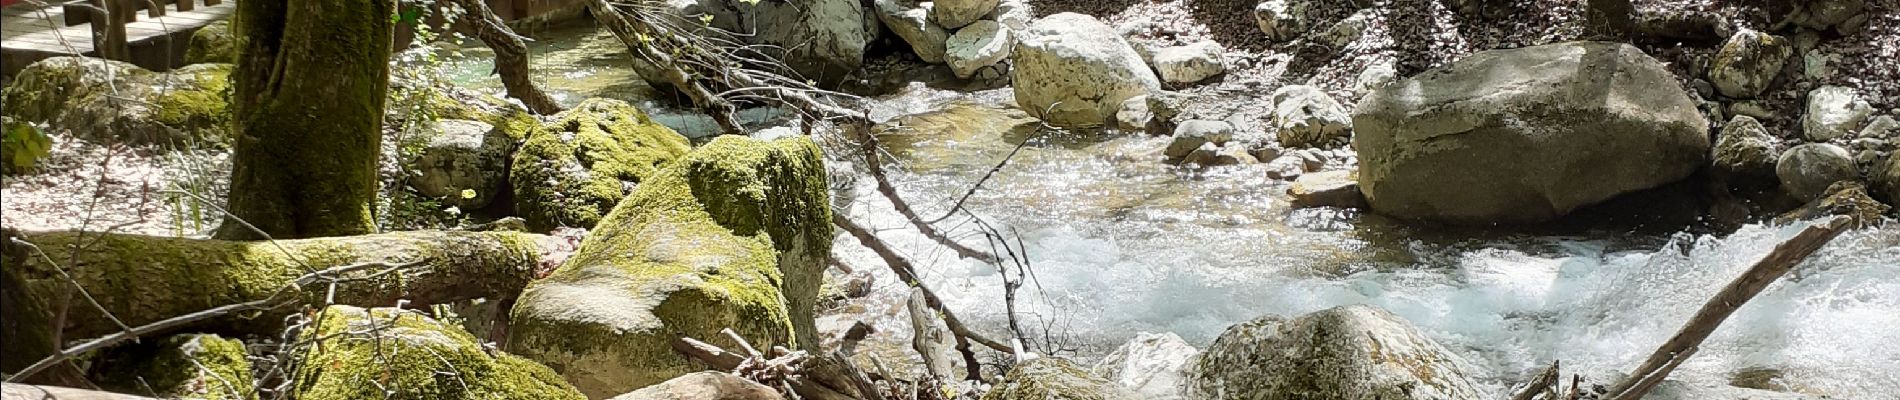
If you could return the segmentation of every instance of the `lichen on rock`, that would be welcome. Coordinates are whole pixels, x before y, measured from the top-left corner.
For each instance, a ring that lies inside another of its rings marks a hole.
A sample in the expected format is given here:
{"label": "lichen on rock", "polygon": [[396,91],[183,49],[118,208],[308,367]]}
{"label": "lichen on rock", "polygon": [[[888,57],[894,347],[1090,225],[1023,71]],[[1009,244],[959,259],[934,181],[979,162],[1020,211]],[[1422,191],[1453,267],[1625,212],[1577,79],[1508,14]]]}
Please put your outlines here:
{"label": "lichen on rock", "polygon": [[558,227],[592,227],[632,189],[690,148],[686,138],[671,129],[652,121],[645,113],[623,101],[608,99],[589,99],[572,109],[555,116],[553,121],[530,133],[514,157],[510,175],[518,211],[532,230],[545,231]]}
{"label": "lichen on rock", "polygon": [[756,346],[811,344],[811,315],[831,237],[826,174],[816,145],[802,137],[763,142],[729,135],[715,140],[647,178],[609,213],[563,266],[525,290],[512,313],[513,328],[507,347],[555,368],[591,397],[607,397],[654,384],[703,368],[671,351],[671,342],[684,336],[721,343],[719,332],[730,327]]}
{"label": "lichen on rock", "polygon": [[237,39],[230,33],[230,21],[214,22],[198,29],[192,35],[185,54],[185,62],[189,64],[210,63],[234,63],[236,59],[237,47]]}
{"label": "lichen on rock", "polygon": [[165,73],[152,72],[128,63],[93,58],[71,57],[54,57],[31,64],[19,73],[12,84],[4,89],[4,114],[21,121],[49,124],[54,129],[65,130],[82,139],[120,143],[168,144],[190,147],[224,147],[230,144],[230,64],[196,64]]}
{"label": "lichen on rock", "polygon": [[148,393],[170,399],[258,399],[252,369],[244,344],[240,341],[207,334],[181,334],[143,343],[125,345],[109,350],[99,358],[90,379],[105,388],[124,393]]}
{"label": "lichen on rock", "polygon": [[395,399],[584,399],[582,395],[548,368],[517,356],[486,350],[480,341],[457,326],[442,323],[414,311],[389,308],[366,309],[352,306],[331,306],[316,314],[313,321],[299,334],[299,340],[312,343],[297,352],[295,368],[290,373],[292,398],[315,400],[375,398]]}

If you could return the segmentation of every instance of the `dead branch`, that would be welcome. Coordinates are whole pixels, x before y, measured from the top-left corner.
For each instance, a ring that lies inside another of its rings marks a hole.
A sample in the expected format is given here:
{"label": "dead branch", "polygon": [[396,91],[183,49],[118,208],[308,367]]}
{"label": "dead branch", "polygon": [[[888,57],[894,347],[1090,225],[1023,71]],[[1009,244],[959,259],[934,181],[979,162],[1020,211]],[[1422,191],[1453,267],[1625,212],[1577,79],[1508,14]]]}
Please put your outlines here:
{"label": "dead branch", "polygon": [[[713,369],[732,373],[770,387],[785,389],[799,398],[821,400],[875,399],[877,391],[874,383],[861,371],[840,354],[833,352],[815,356],[802,351],[785,351],[775,348],[776,357],[767,358],[763,353],[749,356],[727,350],[693,338],[680,338],[673,341],[673,348],[684,356],[705,364]],[[752,346],[739,337],[737,345],[748,349]]]}
{"label": "dead branch", "polygon": [[1542,371],[1535,379],[1512,398],[1514,400],[1533,400],[1540,395],[1547,395],[1546,399],[1555,399],[1557,388],[1559,384],[1560,371],[1559,362],[1554,361],[1551,365]]}
{"label": "dead branch", "polygon": [[[1001,342],[983,336],[972,331],[958,319],[930,289],[917,277],[913,264],[868,230],[840,214],[833,214],[833,223],[853,236],[880,256],[893,271],[908,285],[919,289],[931,307],[941,313],[946,324],[958,340],[959,351],[963,353],[968,368],[973,370],[978,368],[978,364],[968,342],[974,342],[997,351],[1014,354],[1016,349]],[[971,377],[982,376],[976,371],[971,371]]]}
{"label": "dead branch", "polygon": [[552,115],[562,111],[562,107],[551,97],[535,85],[531,78],[527,48],[521,37],[513,32],[482,0],[456,0],[467,12],[463,18],[462,28],[470,32],[495,52],[494,63],[508,96],[518,99],[531,111],[540,115]]}
{"label": "dead branch", "polygon": [[861,146],[867,167],[877,183],[879,192],[890,201],[895,209],[923,234],[939,244],[955,251],[962,257],[974,259],[989,263],[999,262],[999,258],[994,254],[988,253],[968,247],[956,242],[924,220],[910,207],[909,203],[898,195],[895,187],[888,178],[883,166],[879,143],[874,135],[866,135],[862,140]]}
{"label": "dead branch", "polygon": [[953,350],[954,340],[941,326],[933,311],[928,306],[921,289],[913,288],[907,302],[907,306],[913,331],[912,346],[920,354],[924,361],[925,370],[930,377],[938,381],[947,382],[955,380],[955,366],[951,355]]}
{"label": "dead branch", "polygon": [[1664,378],[1675,367],[1693,354],[1696,348],[1734,312],[1776,280],[1845,231],[1849,225],[1849,219],[1837,217],[1807,228],[1792,238],[1778,245],[1765,257],[1730,283],[1708,301],[1674,336],[1664,343],[1642,364],[1609,390],[1606,399],[1639,399]]}

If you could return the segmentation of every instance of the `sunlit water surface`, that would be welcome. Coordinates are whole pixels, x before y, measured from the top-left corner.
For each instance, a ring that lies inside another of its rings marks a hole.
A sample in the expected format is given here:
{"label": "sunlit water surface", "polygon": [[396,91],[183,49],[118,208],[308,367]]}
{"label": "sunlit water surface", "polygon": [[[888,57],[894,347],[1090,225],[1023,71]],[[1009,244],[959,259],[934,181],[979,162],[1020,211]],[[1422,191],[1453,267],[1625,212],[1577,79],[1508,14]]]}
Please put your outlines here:
{"label": "sunlit water surface", "polygon": [[[1506,233],[1436,232],[1339,209],[1290,209],[1284,183],[1265,179],[1258,166],[1194,170],[1160,163],[1163,139],[1130,134],[1038,133],[1018,112],[1007,110],[1008,92],[950,93],[918,87],[880,100],[879,119],[893,119],[883,137],[905,168],[893,177],[903,195],[934,218],[1019,143],[1031,142],[971,199],[968,208],[1023,240],[1036,277],[1017,301],[1033,334],[1053,331],[1059,343],[1092,357],[1142,331],[1174,333],[1203,346],[1232,324],[1269,314],[1294,315],[1346,304],[1375,304],[1400,315],[1483,369],[1477,377],[1499,392],[1555,360],[1599,382],[1636,365],[1727,282],[1803,226],[1750,225],[1728,236],[1587,231],[1563,236]],[[1891,399],[1900,384],[1900,227],[1856,231],[1843,236],[1738,311],[1671,377],[1698,385],[1718,385],[1744,369],[1779,369],[1787,385],[1840,398]],[[538,80],[565,104],[595,95],[630,100],[691,136],[712,130],[704,117],[651,99],[656,95],[626,68],[626,52],[604,34],[584,31],[562,32],[532,44]],[[952,308],[988,332],[1004,332],[1001,278],[992,265],[961,259],[914,231],[864,177],[853,190],[857,204],[841,212],[876,229],[914,261]],[[477,49],[449,62],[451,80],[500,93],[484,53]],[[875,271],[882,261],[845,235],[834,250],[843,262]],[[990,248],[965,217],[952,217],[943,225],[971,247]],[[894,277],[883,274],[881,302],[894,303],[902,291]],[[900,321],[889,321],[888,331],[906,332]]]}

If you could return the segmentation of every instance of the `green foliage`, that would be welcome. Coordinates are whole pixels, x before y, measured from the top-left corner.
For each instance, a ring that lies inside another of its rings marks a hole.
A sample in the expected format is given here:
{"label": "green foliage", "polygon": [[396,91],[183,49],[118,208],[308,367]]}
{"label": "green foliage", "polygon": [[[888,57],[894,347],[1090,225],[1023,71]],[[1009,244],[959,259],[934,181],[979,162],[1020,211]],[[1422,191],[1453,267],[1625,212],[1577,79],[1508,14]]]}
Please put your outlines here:
{"label": "green foliage", "polygon": [[4,156],[4,170],[8,173],[28,171],[49,154],[53,142],[52,138],[44,133],[40,128],[24,122],[16,121],[11,118],[0,119],[0,126],[4,126],[4,138],[0,140],[0,156]]}

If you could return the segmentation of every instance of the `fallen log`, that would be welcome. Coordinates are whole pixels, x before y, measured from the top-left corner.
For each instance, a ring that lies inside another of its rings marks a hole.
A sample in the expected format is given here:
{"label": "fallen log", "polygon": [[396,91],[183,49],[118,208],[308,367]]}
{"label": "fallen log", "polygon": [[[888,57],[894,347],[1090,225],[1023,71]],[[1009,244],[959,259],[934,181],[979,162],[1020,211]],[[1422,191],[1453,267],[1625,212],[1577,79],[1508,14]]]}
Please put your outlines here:
{"label": "fallen log", "polygon": [[[8,316],[0,326],[0,346],[7,349],[0,371],[13,372],[61,350],[55,338],[70,340],[100,337],[126,330],[100,309],[128,325],[138,326],[214,308],[269,299],[304,275],[336,266],[367,263],[405,264],[409,267],[379,271],[359,270],[330,280],[349,283],[299,289],[303,304],[395,305],[400,298],[416,306],[480,298],[511,299],[542,269],[572,250],[564,240],[541,235],[510,232],[457,232],[427,231],[275,241],[232,241],[76,232],[6,232],[0,255],[5,267],[0,279],[0,315]],[[235,317],[211,319],[187,328],[213,333],[274,335],[284,327],[283,319],[297,309],[271,308]],[[91,294],[98,306],[74,298],[63,321],[55,317],[61,293],[75,283]]]}

